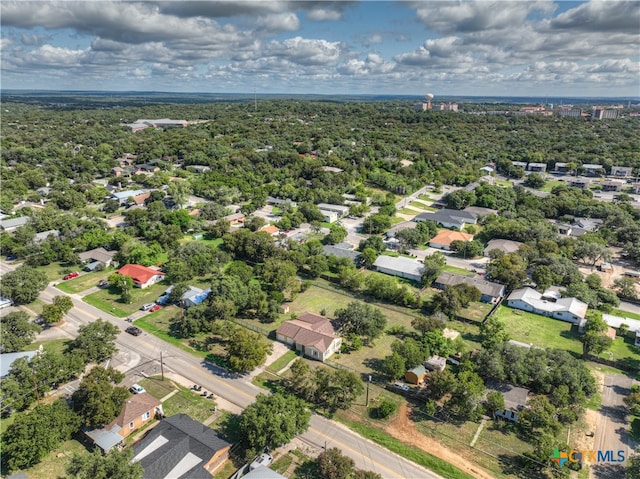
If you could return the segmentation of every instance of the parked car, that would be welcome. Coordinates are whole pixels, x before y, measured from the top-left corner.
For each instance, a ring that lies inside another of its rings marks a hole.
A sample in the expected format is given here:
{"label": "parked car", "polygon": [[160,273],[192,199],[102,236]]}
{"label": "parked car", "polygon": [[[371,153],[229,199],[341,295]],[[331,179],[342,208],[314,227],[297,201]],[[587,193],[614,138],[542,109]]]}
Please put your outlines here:
{"label": "parked car", "polygon": [[131,393],[136,394],[140,394],[146,392],[146,391],[143,387],[136,383],[129,388],[129,389]]}
{"label": "parked car", "polygon": [[155,303],[147,303],[142,305],[141,310],[145,311],[149,311],[150,310],[154,307]]}
{"label": "parked car", "polygon": [[104,289],[109,287],[109,282],[106,280],[100,280],[97,285],[98,288]]}
{"label": "parked car", "polygon": [[63,277],[63,280],[69,280],[75,278],[79,276],[79,272],[73,272],[68,274]]}
{"label": "parked car", "polygon": [[155,304],[150,308],[149,312],[155,312],[161,309],[162,307],[161,305]]}
{"label": "parked car", "polygon": [[250,465],[249,469],[251,471],[260,467],[265,467],[269,466],[272,462],[273,458],[270,454],[266,453],[262,453],[254,459],[254,460]]}
{"label": "parked car", "polygon": [[133,336],[138,336],[142,334],[142,330],[137,327],[133,326],[129,326],[131,327],[127,327],[125,331],[130,334],[135,335]]}

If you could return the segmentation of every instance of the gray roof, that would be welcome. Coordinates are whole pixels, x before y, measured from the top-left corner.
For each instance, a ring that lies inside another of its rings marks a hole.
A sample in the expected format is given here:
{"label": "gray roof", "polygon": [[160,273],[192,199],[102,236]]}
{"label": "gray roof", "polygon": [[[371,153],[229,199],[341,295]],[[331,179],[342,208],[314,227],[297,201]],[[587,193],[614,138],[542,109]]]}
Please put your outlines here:
{"label": "gray roof", "polygon": [[286,477],[281,475],[278,473],[272,470],[267,467],[262,466],[257,468],[242,476],[242,479],[286,479]]}
{"label": "gray roof", "polygon": [[49,230],[47,231],[41,232],[36,234],[34,238],[34,243],[39,243],[45,241],[51,235],[55,237],[53,238],[57,238],[61,235],[59,230]]}
{"label": "gray roof", "polygon": [[143,479],[152,479],[172,477],[183,479],[190,478],[210,478],[211,476],[203,467],[212,457],[215,453],[232,445],[220,437],[215,431],[192,419],[187,414],[178,414],[163,420],[140,441],[133,446],[134,456],[133,460],[139,462],[144,470]]}
{"label": "gray roof", "polygon": [[490,251],[496,249],[501,251],[505,253],[513,253],[517,251],[523,243],[515,241],[504,239],[493,239],[488,242],[487,247],[483,250],[486,257]]}
{"label": "gray roof", "polygon": [[117,192],[111,193],[111,197],[115,199],[127,199],[127,198],[136,196],[145,193],[145,191],[141,190],[126,190],[128,191]]}
{"label": "gray roof", "polygon": [[102,429],[93,429],[84,431],[87,436],[91,438],[95,445],[104,451],[108,451],[116,445],[125,439],[114,430]]}
{"label": "gray roof", "polygon": [[487,216],[493,214],[497,214],[498,210],[494,209],[476,206],[469,206],[465,208],[462,211],[474,214],[478,216]]}
{"label": "gray roof", "polygon": [[488,281],[475,276],[465,276],[448,272],[442,272],[436,280],[435,284],[444,286],[449,285],[451,286],[461,284],[465,284],[476,287],[484,295],[495,297],[499,297],[504,295],[504,285]]}
{"label": "gray roof", "polygon": [[5,229],[3,230],[15,228],[26,225],[29,221],[30,217],[26,216],[20,216],[22,217],[11,218],[5,219],[0,221],[0,229]]}
{"label": "gray roof", "polygon": [[339,258],[348,258],[356,262],[360,258],[361,254],[360,252],[351,249],[341,248],[336,245],[324,245],[323,249],[326,256],[335,256]]}
{"label": "gray roof", "polygon": [[486,382],[487,392],[496,391],[503,394],[506,409],[511,409],[516,410],[524,407],[527,401],[529,390],[525,388],[519,387],[504,383],[501,383],[490,380]]}
{"label": "gray roof", "polygon": [[625,317],[621,317],[608,314],[603,314],[602,317],[608,326],[618,329],[623,323],[629,326],[629,331],[639,333],[640,331],[640,320],[635,320],[631,318]]}
{"label": "gray roof", "polygon": [[78,255],[81,261],[86,261],[90,260],[99,261],[103,263],[108,263],[112,260],[116,253],[116,251],[107,251],[104,247],[100,247],[87,251],[83,252]]}
{"label": "gray roof", "polygon": [[7,353],[0,354],[0,378],[3,378],[8,375],[10,369],[13,362],[22,357],[26,357],[30,359],[36,354],[36,351],[27,351],[23,352],[19,352]]}
{"label": "gray roof", "polygon": [[379,268],[383,268],[421,277],[424,271],[424,265],[419,261],[411,258],[401,257],[393,257],[385,255],[380,255],[372,265]]}
{"label": "gray roof", "polygon": [[433,221],[436,223],[453,223],[461,225],[465,223],[473,222],[477,221],[477,215],[467,211],[447,209],[442,209],[435,212],[427,212],[417,215],[414,220],[425,221]]}

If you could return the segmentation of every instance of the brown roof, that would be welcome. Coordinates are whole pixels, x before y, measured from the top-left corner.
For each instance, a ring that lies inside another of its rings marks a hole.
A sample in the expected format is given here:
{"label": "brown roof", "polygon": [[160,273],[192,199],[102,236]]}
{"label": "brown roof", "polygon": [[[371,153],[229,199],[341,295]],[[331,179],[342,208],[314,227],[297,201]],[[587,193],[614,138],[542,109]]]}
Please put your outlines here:
{"label": "brown roof", "polygon": [[144,193],[134,196],[133,195],[133,200],[136,204],[141,205],[150,197],[150,192],[146,192],[148,193]]}
{"label": "brown roof", "polygon": [[469,241],[473,240],[473,236],[474,235],[462,232],[443,229],[436,236],[430,240],[430,243],[445,245],[449,246],[452,242],[456,240],[465,241]]}
{"label": "brown roof", "polygon": [[116,253],[115,251],[108,251],[101,247],[81,253],[78,255],[81,261],[85,261],[89,260],[100,261],[106,264],[110,262],[113,258]]}
{"label": "brown roof", "polygon": [[107,426],[106,429],[110,429],[116,425],[120,426],[121,428],[138,418],[148,411],[153,415],[155,408],[161,405],[160,401],[149,394],[145,392],[144,393],[136,394],[130,397],[124,405],[118,417]]}
{"label": "brown roof", "polygon": [[278,227],[274,225],[270,225],[268,226],[264,226],[258,230],[270,234],[278,233],[280,231]]}
{"label": "brown roof", "polygon": [[277,329],[276,333],[283,336],[291,338],[298,344],[305,346],[312,346],[323,352],[329,348],[334,340],[338,337],[335,333],[330,321],[325,317],[311,313],[305,312],[299,316],[294,320],[285,322]]}

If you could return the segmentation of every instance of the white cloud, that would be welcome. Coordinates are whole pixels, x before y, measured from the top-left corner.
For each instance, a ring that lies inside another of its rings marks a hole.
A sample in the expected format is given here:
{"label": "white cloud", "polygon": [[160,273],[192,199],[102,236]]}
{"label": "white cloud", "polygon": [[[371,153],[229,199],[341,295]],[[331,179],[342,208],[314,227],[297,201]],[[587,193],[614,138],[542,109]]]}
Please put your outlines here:
{"label": "white cloud", "polygon": [[307,18],[314,21],[334,21],[338,20],[342,18],[342,12],[335,10],[328,9],[322,8],[314,8],[307,13]]}
{"label": "white cloud", "polygon": [[297,64],[304,65],[323,65],[335,63],[339,57],[341,51],[339,42],[331,42],[319,39],[306,39],[298,36],[281,42],[277,41],[270,42],[263,51],[262,54],[268,57],[278,57]]}
{"label": "white cloud", "polygon": [[289,12],[285,13],[270,14],[258,19],[257,24],[261,27],[269,31],[294,31],[299,29],[300,23],[296,14]]}

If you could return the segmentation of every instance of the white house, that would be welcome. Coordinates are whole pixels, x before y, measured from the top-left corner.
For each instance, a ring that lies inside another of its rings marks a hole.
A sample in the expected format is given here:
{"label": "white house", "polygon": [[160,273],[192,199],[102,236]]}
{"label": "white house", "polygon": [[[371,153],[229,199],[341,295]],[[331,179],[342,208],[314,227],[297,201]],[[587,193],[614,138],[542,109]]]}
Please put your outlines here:
{"label": "white house", "polygon": [[373,264],[376,271],[387,274],[403,278],[412,280],[417,282],[421,282],[424,266],[420,261],[411,258],[401,257],[393,257],[384,255],[380,255]]}
{"label": "white house", "polygon": [[320,210],[328,211],[337,213],[339,218],[348,215],[350,207],[349,206],[321,203],[317,205]]}
{"label": "white house", "polygon": [[128,276],[132,278],[134,287],[145,288],[158,282],[164,280],[165,273],[145,266],[134,264],[127,264],[118,270],[118,273],[124,276]]}
{"label": "white house", "polygon": [[513,291],[507,300],[507,305],[513,308],[522,310],[545,316],[579,325],[584,324],[586,313],[588,308],[587,304],[575,298],[563,298],[555,301],[544,299],[542,294],[531,288],[527,287]]}

